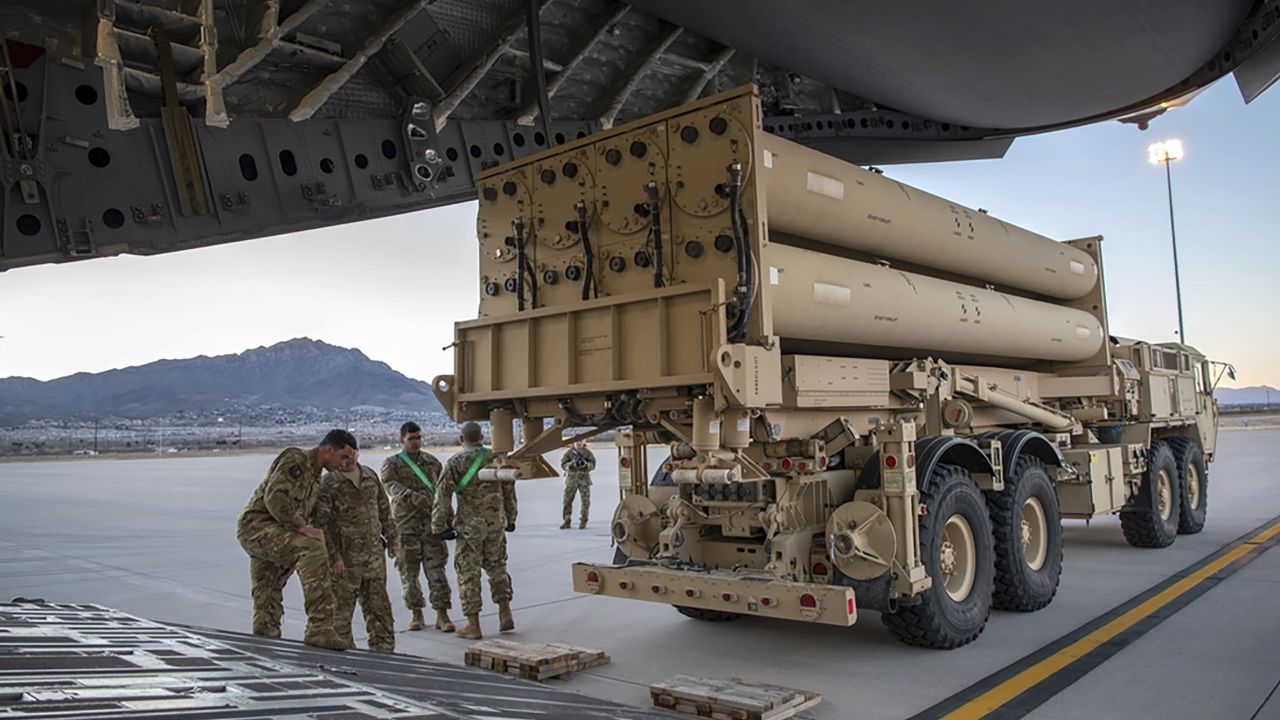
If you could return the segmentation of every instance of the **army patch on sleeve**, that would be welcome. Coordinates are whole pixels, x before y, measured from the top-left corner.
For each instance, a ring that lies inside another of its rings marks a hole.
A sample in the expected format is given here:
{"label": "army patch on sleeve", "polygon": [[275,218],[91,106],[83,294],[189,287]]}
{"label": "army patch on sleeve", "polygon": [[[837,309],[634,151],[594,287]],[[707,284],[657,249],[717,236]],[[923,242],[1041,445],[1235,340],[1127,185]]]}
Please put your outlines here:
{"label": "army patch on sleeve", "polygon": [[289,470],[289,474],[291,478],[296,480],[302,478],[302,468],[297,465],[292,465]]}

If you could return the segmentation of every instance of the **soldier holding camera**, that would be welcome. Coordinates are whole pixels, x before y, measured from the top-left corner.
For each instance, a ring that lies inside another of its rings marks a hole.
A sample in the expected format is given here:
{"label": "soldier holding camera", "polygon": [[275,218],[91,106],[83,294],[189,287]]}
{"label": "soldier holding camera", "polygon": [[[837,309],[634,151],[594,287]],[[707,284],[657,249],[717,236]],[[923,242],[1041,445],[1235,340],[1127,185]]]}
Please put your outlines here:
{"label": "soldier holding camera", "polygon": [[590,474],[596,467],[596,460],[593,454],[586,446],[585,441],[577,441],[566,451],[561,460],[561,466],[566,474],[563,501],[563,523],[559,528],[570,529],[573,504],[575,494],[581,494],[581,508],[579,528],[584,529],[587,524],[589,514],[591,481]]}

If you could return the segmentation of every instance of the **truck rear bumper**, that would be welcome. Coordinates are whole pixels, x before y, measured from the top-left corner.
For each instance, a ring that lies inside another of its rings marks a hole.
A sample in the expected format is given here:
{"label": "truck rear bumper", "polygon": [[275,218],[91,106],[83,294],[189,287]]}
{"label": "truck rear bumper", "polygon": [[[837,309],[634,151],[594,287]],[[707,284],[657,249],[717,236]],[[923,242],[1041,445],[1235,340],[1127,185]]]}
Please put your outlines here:
{"label": "truck rear bumper", "polygon": [[699,572],[669,569],[654,565],[620,566],[576,562],[573,566],[573,584],[576,592],[655,602],[680,606],[842,626],[851,626],[857,621],[854,589],[822,584],[786,582],[739,577],[726,571]]}

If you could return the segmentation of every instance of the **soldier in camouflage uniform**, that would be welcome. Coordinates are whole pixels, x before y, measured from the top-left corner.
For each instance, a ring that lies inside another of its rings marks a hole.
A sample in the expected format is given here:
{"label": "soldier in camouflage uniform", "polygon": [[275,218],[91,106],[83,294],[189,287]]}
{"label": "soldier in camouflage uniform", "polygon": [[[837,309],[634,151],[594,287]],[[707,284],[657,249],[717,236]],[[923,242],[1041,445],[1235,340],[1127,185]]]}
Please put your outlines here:
{"label": "soldier in camouflage uniform", "polygon": [[579,528],[585,529],[589,515],[591,481],[590,472],[596,468],[596,460],[593,453],[587,447],[585,441],[577,441],[562,455],[561,466],[566,473],[563,500],[563,522],[560,529],[569,529],[571,525],[572,508],[575,494],[581,493],[581,510]]}
{"label": "soldier in camouflage uniform", "polygon": [[425,602],[419,580],[420,572],[425,572],[430,595],[430,603],[437,615],[435,627],[444,632],[453,632],[455,628],[448,614],[451,604],[451,590],[445,568],[448,558],[448,545],[431,532],[433,502],[442,467],[435,457],[423,451],[421,428],[411,421],[403,424],[400,430],[402,452],[387,459],[381,468],[381,477],[386,493],[390,496],[399,537],[399,554],[397,565],[401,578],[405,605],[412,611],[409,630],[421,630],[424,626],[423,610]]}
{"label": "soldier in camouflage uniform", "polygon": [[348,432],[336,429],[329,432],[319,446],[309,451],[290,448],[281,453],[272,464],[267,476],[254,493],[237,520],[237,540],[250,556],[251,590],[254,606],[252,633],[269,637],[280,637],[283,612],[283,590],[290,575],[296,570],[302,582],[307,623],[304,640],[307,644],[330,649],[345,649],[348,645],[334,630],[335,603],[323,531],[309,524],[322,470],[335,470],[354,462],[357,449],[356,439]]}
{"label": "soldier in camouflage uniform", "polygon": [[[432,530],[443,539],[458,539],[455,551],[455,567],[458,577],[462,607],[469,624],[458,632],[460,638],[477,639],[481,637],[478,615],[481,608],[481,569],[488,575],[492,600],[498,605],[501,632],[515,629],[510,607],[512,595],[511,581],[506,564],[507,558],[505,532],[514,532],[517,509],[514,482],[482,481],[475,477],[480,468],[493,459],[489,449],[482,445],[483,436],[480,426],[472,421],[463,426],[460,440],[465,447],[447,461],[440,481],[432,518]],[[453,513],[452,500],[454,493],[458,498],[457,513]]]}
{"label": "soldier in camouflage uniform", "polygon": [[315,524],[325,532],[336,604],[335,632],[353,648],[352,620],[357,599],[362,609],[370,651],[394,652],[395,644],[393,612],[387,592],[386,556],[396,557],[396,537],[389,504],[376,473],[369,467],[353,462],[351,467],[325,473],[322,478],[315,509]]}

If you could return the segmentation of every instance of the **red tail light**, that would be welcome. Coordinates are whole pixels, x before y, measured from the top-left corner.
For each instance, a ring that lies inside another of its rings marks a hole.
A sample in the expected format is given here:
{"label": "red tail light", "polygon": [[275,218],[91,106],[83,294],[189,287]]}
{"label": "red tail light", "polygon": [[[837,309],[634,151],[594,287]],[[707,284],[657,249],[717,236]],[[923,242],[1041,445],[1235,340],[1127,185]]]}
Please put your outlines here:
{"label": "red tail light", "polygon": [[825,456],[820,456],[818,459],[818,467],[824,469],[828,466],[828,458]]}
{"label": "red tail light", "polygon": [[855,603],[853,598],[847,598],[847,615],[855,615]]}
{"label": "red tail light", "polygon": [[586,578],[587,582],[592,583],[596,583],[600,582],[600,577],[597,571],[592,570],[587,573]]}
{"label": "red tail light", "polygon": [[790,471],[792,467],[792,463],[790,458],[783,458],[780,463],[780,468],[784,471]]}
{"label": "red tail light", "polygon": [[812,609],[817,608],[817,598],[810,593],[805,593],[801,595],[799,600],[801,607]]}
{"label": "red tail light", "polygon": [[898,463],[897,457],[892,455],[886,455],[884,459],[884,466],[889,469],[893,469],[897,467]]}
{"label": "red tail light", "polygon": [[727,593],[722,593],[721,597],[722,601],[728,603],[734,601],[734,594],[725,592]]}
{"label": "red tail light", "polygon": [[696,595],[696,591],[692,589],[686,589],[685,593],[686,597],[690,598],[694,598]]}
{"label": "red tail light", "polygon": [[619,458],[619,466],[625,469],[630,467],[631,463],[631,458],[627,456],[623,456]]}
{"label": "red tail light", "polygon": [[824,577],[828,575],[830,571],[829,567],[825,563],[819,562],[812,565],[812,575]]}
{"label": "red tail light", "polygon": [[907,459],[907,468],[914,468],[916,460],[914,454],[908,454]]}
{"label": "red tail light", "polygon": [[773,466],[772,463],[768,462],[764,462],[762,465],[762,469],[763,469],[767,472],[772,470]]}
{"label": "red tail light", "polygon": [[802,472],[806,471],[808,467],[806,461],[799,461],[797,464],[797,471]]}

